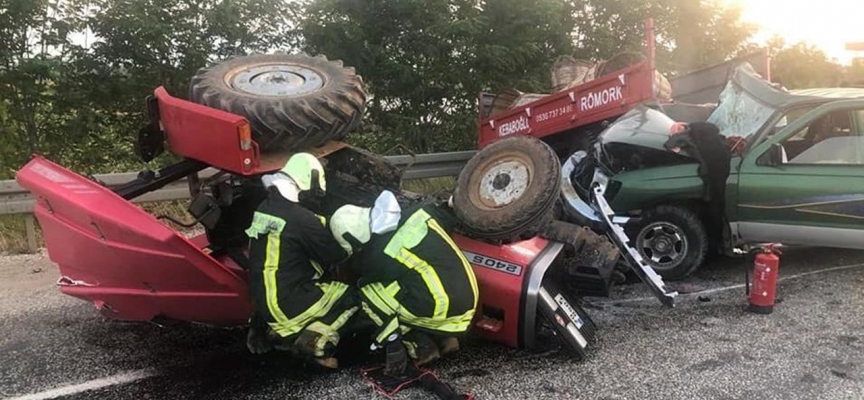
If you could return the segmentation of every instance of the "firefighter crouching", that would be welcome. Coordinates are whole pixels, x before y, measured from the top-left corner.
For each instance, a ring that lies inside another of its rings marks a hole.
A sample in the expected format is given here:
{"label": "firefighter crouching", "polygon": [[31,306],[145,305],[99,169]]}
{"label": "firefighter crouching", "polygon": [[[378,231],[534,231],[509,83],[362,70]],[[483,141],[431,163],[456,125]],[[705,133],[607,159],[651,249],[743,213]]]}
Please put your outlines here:
{"label": "firefighter crouching", "polygon": [[391,192],[385,191],[377,198],[374,208],[363,208],[352,205],[341,206],[331,217],[330,226],[333,235],[345,251],[353,255],[349,264],[352,273],[358,277],[358,285],[363,313],[378,327],[373,339],[372,349],[386,348],[388,370],[405,364],[409,355],[418,366],[430,362],[447,353],[458,350],[459,344],[457,337],[468,330],[476,309],[478,298],[478,288],[472,268],[448,234],[456,224],[455,217],[433,205],[418,206],[402,211]]}
{"label": "firefighter crouching", "polygon": [[323,167],[316,157],[307,153],[298,153],[290,158],[281,170],[262,179],[268,188],[268,196],[254,213],[253,222],[246,232],[250,238],[249,290],[254,310],[247,339],[247,346],[252,353],[260,354],[275,349],[289,351],[299,357],[313,360],[324,367],[335,368],[339,365],[333,354],[348,320],[360,309],[356,292],[346,284],[329,279],[329,267],[346,259],[348,255],[326,227],[326,220],[301,205],[321,200],[327,188]]}

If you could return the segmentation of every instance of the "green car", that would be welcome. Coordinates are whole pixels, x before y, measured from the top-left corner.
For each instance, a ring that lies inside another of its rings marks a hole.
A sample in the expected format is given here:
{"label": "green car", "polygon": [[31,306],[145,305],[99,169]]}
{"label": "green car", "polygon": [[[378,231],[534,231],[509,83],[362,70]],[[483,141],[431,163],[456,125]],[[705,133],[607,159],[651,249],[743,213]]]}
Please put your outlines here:
{"label": "green car", "polygon": [[576,152],[567,159],[562,170],[565,183],[562,194],[568,217],[598,229],[606,229],[597,198],[599,192],[614,212],[614,223],[624,228],[630,244],[657,273],[670,280],[685,278],[698,268],[709,254],[733,254],[733,250],[766,243],[864,249],[864,89],[840,88],[788,91],[766,82],[746,63],[734,69],[717,104],[709,106],[707,121],[716,125],[731,144],[736,144],[726,185],[725,200],[726,223],[714,231],[705,230],[709,217],[698,161],[685,150],[675,153],[663,147],[670,136],[670,127],[677,121],[692,122],[706,119],[663,110],[662,106],[638,107],[619,118],[600,133],[591,150]]}

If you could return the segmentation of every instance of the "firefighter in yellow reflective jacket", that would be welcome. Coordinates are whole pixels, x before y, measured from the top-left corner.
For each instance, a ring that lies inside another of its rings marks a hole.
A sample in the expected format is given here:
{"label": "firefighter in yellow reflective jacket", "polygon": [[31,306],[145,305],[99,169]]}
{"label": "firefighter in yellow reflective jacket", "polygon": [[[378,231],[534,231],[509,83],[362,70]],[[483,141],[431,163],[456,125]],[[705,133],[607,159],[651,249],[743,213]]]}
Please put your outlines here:
{"label": "firefighter in yellow reflective jacket", "polygon": [[251,239],[250,250],[249,288],[254,311],[247,340],[248,349],[254,353],[262,353],[273,349],[290,351],[300,357],[312,359],[326,367],[336,368],[338,364],[333,354],[348,320],[359,310],[356,292],[343,283],[327,279],[329,274],[328,267],[345,260],[348,255],[325,227],[325,220],[299,204],[309,198],[319,201],[327,189],[323,167],[313,154],[299,153],[290,158],[282,170],[262,178],[268,189],[268,196],[254,213],[253,222],[246,232]]}
{"label": "firefighter in yellow reflective jacket", "polygon": [[[332,215],[330,223],[331,232],[346,251],[354,255],[349,264],[352,272],[357,275],[362,308],[367,316],[379,327],[373,341],[372,349],[385,347],[401,342],[399,349],[409,355],[420,365],[435,360],[444,354],[458,349],[458,336],[468,330],[476,309],[478,294],[476,279],[471,266],[448,235],[456,222],[455,217],[434,205],[417,206],[401,211],[392,193],[384,191],[371,209],[347,205],[340,208]],[[387,348],[388,364],[392,349]]]}

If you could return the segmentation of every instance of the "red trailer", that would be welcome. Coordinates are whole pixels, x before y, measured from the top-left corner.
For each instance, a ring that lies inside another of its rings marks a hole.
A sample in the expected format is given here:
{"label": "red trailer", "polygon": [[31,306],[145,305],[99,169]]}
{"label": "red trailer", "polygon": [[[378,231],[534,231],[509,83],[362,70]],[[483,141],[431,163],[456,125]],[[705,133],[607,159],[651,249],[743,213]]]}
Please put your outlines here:
{"label": "red trailer", "polygon": [[654,70],[648,60],[610,75],[603,76],[567,90],[553,94],[502,114],[480,119],[478,146],[482,148],[495,141],[514,135],[527,135],[542,138],[605,120],[614,119],[640,104],[654,100]]}
{"label": "red trailer", "polygon": [[647,18],[645,25],[647,54],[645,60],[629,67],[601,76],[577,86],[546,96],[535,101],[494,116],[490,116],[492,99],[496,96],[483,92],[478,100],[479,110],[479,124],[478,147],[483,148],[493,142],[514,135],[527,135],[539,138],[543,138],[569,131],[605,120],[613,120],[638,105],[651,101],[657,101],[654,58],[654,41],[653,21]]}

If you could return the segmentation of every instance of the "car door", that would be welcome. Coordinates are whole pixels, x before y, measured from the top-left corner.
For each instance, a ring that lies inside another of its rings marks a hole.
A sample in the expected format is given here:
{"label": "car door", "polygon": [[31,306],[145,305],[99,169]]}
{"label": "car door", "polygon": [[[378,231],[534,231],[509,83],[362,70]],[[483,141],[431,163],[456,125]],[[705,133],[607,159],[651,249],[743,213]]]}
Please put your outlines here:
{"label": "car door", "polygon": [[739,177],[736,217],[732,224],[740,242],[777,242],[788,244],[854,248],[864,248],[864,100],[848,101],[834,102],[815,108],[751,150],[742,162]]}

